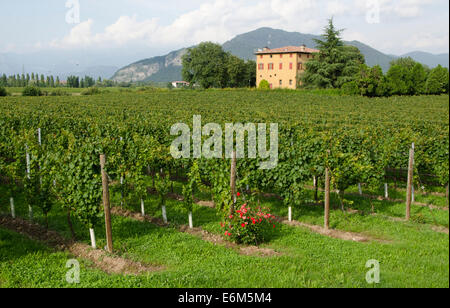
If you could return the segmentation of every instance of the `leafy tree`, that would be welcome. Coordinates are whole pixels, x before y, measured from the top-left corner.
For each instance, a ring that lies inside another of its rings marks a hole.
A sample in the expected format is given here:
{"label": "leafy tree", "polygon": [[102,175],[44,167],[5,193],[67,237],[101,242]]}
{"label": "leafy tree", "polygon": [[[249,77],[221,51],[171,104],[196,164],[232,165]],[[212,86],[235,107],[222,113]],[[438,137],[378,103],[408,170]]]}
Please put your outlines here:
{"label": "leafy tree", "polygon": [[69,76],[67,79],[67,86],[71,88],[79,88],[80,86],[80,82],[79,77],[75,76]]}
{"label": "leafy tree", "polygon": [[325,29],[325,32],[322,36],[324,40],[316,39],[315,41],[320,52],[314,56],[311,60],[306,63],[306,71],[300,78],[305,87],[331,88],[339,88],[347,82],[351,81],[358,71],[360,65],[366,62],[364,57],[356,47],[349,46],[345,46],[340,36],[343,30],[336,30],[332,19],[330,19],[328,25]]}
{"label": "leafy tree", "polygon": [[0,97],[4,97],[8,95],[8,93],[4,87],[0,85]]}
{"label": "leafy tree", "polygon": [[418,63],[416,63],[411,70],[411,74],[413,91],[411,92],[416,95],[425,94],[425,88],[427,77],[427,73],[425,68],[422,64]]}
{"label": "leafy tree", "polygon": [[1,78],[0,79],[0,86],[6,87],[8,84],[8,80],[6,74],[3,74]]}
{"label": "leafy tree", "polygon": [[429,94],[439,95],[441,94],[448,93],[449,91],[449,73],[448,69],[445,68],[440,65],[433,69],[432,69],[428,76],[426,83],[426,93]]}
{"label": "leafy tree", "polygon": [[228,78],[228,87],[241,87],[245,86],[246,73],[246,69],[245,62],[241,59],[237,57],[232,55],[228,55],[227,60],[226,66]]}
{"label": "leafy tree", "polygon": [[366,65],[361,65],[360,70],[357,76],[356,81],[357,88],[359,89],[359,94],[370,97],[378,97],[385,96],[389,94],[388,84],[386,83],[386,79],[384,75],[381,67],[377,65],[371,68]]}
{"label": "leafy tree", "polygon": [[92,77],[86,76],[85,75],[84,82],[86,87],[93,87],[95,85],[95,81]]}
{"label": "leafy tree", "polygon": [[392,95],[406,95],[411,94],[411,89],[413,88],[412,83],[411,73],[408,68],[403,66],[397,65],[392,65],[387,73],[387,79],[391,90],[390,93]]}
{"label": "leafy tree", "polygon": [[227,71],[228,54],[224,51],[220,45],[209,42],[205,42],[198,45],[197,47],[189,49],[187,53],[183,56],[182,61],[183,65],[182,74],[184,80],[190,82],[191,84],[198,83],[202,87],[207,89],[213,87],[218,88],[222,88],[226,87],[228,82]]}
{"label": "leafy tree", "polygon": [[248,82],[248,86],[251,87],[256,87],[256,62],[251,60],[250,60],[245,63],[245,65],[246,69],[244,70],[246,71],[245,78],[245,82]]}

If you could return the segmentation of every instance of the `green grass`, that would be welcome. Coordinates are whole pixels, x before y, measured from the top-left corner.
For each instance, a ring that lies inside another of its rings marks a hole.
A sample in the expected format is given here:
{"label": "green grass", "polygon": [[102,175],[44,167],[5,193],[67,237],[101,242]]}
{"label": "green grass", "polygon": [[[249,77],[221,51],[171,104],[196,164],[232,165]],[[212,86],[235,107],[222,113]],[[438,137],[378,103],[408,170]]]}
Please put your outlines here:
{"label": "green grass", "polygon": [[[333,228],[364,233],[390,242],[357,243],[330,238],[316,234],[302,228],[296,228],[283,225],[265,246],[280,252],[282,256],[270,257],[244,256],[232,249],[211,244],[191,235],[179,232],[174,228],[162,228],[151,224],[113,216],[113,236],[116,253],[136,261],[165,266],[165,271],[136,276],[108,275],[89,267],[89,262],[82,262],[81,284],[75,287],[373,287],[365,282],[366,262],[370,259],[379,260],[381,265],[381,283],[376,287],[449,287],[449,246],[448,235],[432,231],[430,226],[411,222],[394,222],[380,216],[345,214],[338,210],[331,210],[331,224]],[[52,251],[48,248],[14,233],[0,228],[0,279],[2,287],[67,287],[64,277],[66,272],[65,263],[71,257],[65,253]],[[214,209],[194,206],[194,224],[212,232],[220,232],[219,219]],[[304,207],[294,210],[294,218],[309,223],[322,224],[323,210],[319,207]],[[167,205],[169,221],[178,224],[187,224],[187,212],[179,201],[169,200]],[[49,217],[51,228],[68,237],[69,233],[65,220],[65,213],[56,205]],[[146,212],[153,216],[162,217],[156,196],[150,196],[145,200]],[[280,201],[273,199],[264,199],[263,204],[271,207],[276,214],[286,216],[287,210]],[[80,241],[89,243],[89,233],[83,225],[74,218],[74,226]],[[99,225],[96,229],[99,247],[105,246],[104,225]],[[22,199],[17,197],[16,204],[18,214],[26,217],[27,211]],[[0,188],[1,211],[8,212],[5,188]],[[133,200],[126,206],[135,211],[139,210],[139,200]],[[35,210],[36,222],[43,223],[43,216]],[[441,219],[443,225],[448,224],[448,211]],[[119,194],[112,195],[113,204],[119,203]],[[367,205],[362,202],[356,206],[366,209]],[[380,210],[382,214],[389,214],[384,210]]]}

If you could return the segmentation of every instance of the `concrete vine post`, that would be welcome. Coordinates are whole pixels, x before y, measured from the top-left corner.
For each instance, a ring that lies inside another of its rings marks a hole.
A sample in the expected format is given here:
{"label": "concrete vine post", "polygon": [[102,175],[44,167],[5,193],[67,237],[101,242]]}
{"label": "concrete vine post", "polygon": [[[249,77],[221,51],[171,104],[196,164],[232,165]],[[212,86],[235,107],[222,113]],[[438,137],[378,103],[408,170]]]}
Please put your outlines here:
{"label": "concrete vine post", "polygon": [[325,200],[324,219],[324,228],[328,230],[329,228],[329,222],[330,202],[330,179],[329,168],[326,168],[325,173]]}
{"label": "concrete vine post", "polygon": [[410,220],[411,216],[411,208],[412,198],[413,190],[412,192],[413,181],[414,161],[414,151],[415,151],[414,147],[414,143],[413,143],[409,153],[409,163],[408,170],[407,189],[406,210],[406,220]]}

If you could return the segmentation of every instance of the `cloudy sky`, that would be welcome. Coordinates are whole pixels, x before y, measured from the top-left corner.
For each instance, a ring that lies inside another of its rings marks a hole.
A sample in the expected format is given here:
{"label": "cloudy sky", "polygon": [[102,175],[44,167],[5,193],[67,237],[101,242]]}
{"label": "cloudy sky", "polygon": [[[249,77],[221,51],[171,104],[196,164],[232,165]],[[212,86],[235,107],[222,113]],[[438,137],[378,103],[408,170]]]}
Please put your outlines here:
{"label": "cloudy sky", "polygon": [[334,16],[337,27],[347,29],[342,36],[348,40],[358,40],[386,53],[398,55],[417,50],[438,53],[449,52],[449,1],[445,0],[246,0],[190,0],[186,1],[172,0],[43,0],[39,1],[21,0],[1,0],[0,5],[0,52],[22,53],[47,50],[88,50],[95,51],[119,49],[145,51],[150,56],[195,44],[207,40],[222,43],[232,38],[236,35],[263,27],[270,27],[305,33],[320,34],[329,17]]}

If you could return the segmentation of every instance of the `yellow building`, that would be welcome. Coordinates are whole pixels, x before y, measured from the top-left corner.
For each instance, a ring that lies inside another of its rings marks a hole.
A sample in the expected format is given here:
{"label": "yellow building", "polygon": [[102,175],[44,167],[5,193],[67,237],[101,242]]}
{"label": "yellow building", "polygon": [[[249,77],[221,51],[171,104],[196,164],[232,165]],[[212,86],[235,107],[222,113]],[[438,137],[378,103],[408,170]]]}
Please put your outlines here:
{"label": "yellow building", "polygon": [[311,59],[312,59],[314,53],[318,53],[319,50],[308,48],[305,46],[289,46],[285,47],[272,49],[265,48],[260,50],[255,53],[257,57],[257,87],[263,79],[264,80],[268,81],[272,89],[280,88],[295,89],[298,87],[297,80],[297,76],[305,70],[305,63]]}

